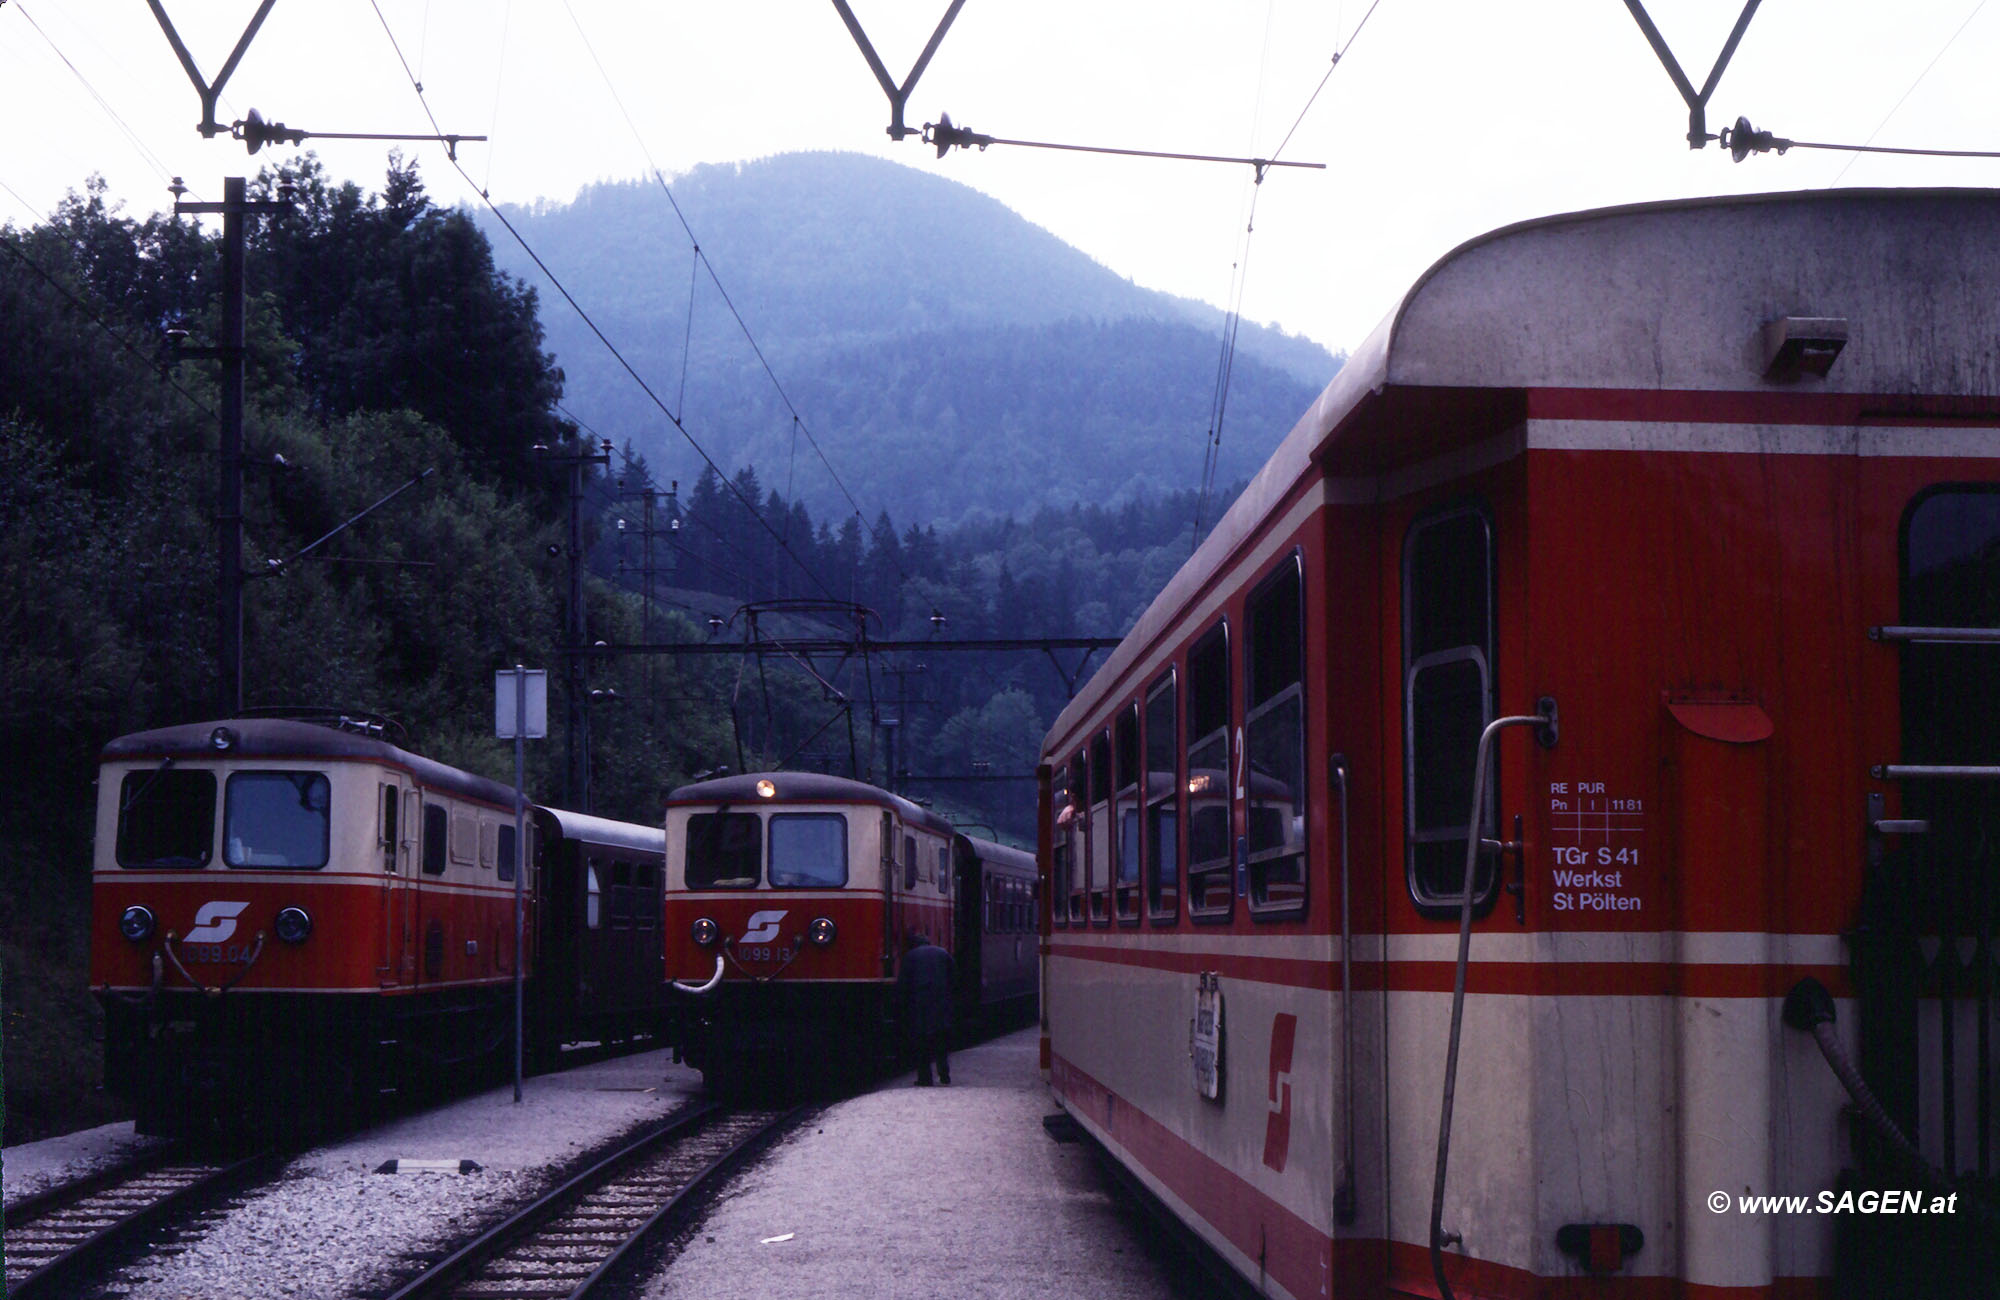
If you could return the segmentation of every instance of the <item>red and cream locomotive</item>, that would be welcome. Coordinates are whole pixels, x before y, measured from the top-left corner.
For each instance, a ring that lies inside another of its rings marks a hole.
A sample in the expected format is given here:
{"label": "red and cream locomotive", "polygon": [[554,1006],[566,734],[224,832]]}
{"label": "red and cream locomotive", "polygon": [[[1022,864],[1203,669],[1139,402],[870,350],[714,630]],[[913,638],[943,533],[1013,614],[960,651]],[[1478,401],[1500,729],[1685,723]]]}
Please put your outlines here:
{"label": "red and cream locomotive", "polygon": [[[93,872],[92,985],[105,1009],[107,1088],[134,1105],[141,1130],[321,1119],[377,1095],[413,1088],[448,1088],[495,1072],[513,1041],[515,972],[524,973],[525,1043],[542,1055],[563,1042],[658,1031],[666,1003],[658,936],[663,850],[659,831],[539,806],[528,809],[523,853],[510,787],[406,752],[381,738],[379,724],[243,717],[136,733],[110,742],[101,759]],[[525,952],[515,949],[515,872],[523,860],[535,867],[523,885]]]}
{"label": "red and cream locomotive", "polygon": [[2000,944],[2000,193],[1849,191],[1661,204],[1553,217],[1479,237],[1436,263],[1354,356],[1051,731],[1043,751],[1044,1053],[1054,1094],[1080,1125],[1249,1282],[1270,1296],[1703,1297],[1992,1294]]}
{"label": "red and cream locomotive", "polygon": [[718,1090],[744,1082],[832,1077],[845,1067],[874,1065],[893,1050],[897,964],[907,936],[918,932],[955,954],[961,1019],[1032,1007],[1036,987],[1032,855],[959,834],[950,822],[897,795],[845,777],[780,771],[715,778],[678,788],[666,800],[668,976],[699,998],[677,1032],[682,1054]]}

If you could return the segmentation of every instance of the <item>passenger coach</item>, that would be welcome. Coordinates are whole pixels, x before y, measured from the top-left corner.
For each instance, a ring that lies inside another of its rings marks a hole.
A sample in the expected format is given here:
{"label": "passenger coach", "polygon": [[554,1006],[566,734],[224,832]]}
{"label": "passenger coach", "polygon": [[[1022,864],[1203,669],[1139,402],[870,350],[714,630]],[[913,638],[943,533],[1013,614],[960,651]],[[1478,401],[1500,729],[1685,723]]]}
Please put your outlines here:
{"label": "passenger coach", "polygon": [[[1993,1294],[1996,932],[2000,887],[2000,195],[1856,190],[1650,205],[1530,221],[1471,241],[1432,267],[1352,358],[1049,734],[1041,759],[1045,1060],[1058,1102],[1247,1280],[1270,1295],[1746,1296]],[[1918,1191],[1931,1216],[1743,1213],[1738,1196]]]}

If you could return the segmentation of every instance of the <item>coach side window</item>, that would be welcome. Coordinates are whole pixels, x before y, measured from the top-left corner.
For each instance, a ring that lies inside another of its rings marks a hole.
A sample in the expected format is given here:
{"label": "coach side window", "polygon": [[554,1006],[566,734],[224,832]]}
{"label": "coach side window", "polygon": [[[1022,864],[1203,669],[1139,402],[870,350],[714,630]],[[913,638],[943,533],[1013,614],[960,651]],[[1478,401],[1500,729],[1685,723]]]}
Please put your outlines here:
{"label": "coach side window", "polygon": [[1227,917],[1232,905],[1230,843],[1229,650],[1226,624],[1220,624],[1193,647],[1189,655],[1188,743],[1186,753],[1189,831],[1188,902],[1190,915],[1206,918]]}
{"label": "coach side window", "polygon": [[1063,766],[1054,772],[1051,782],[1052,825],[1051,831],[1052,877],[1053,898],[1050,912],[1051,924],[1066,926],[1068,921],[1065,901],[1070,895],[1074,868],[1070,827],[1074,815],[1070,800],[1068,768]]}
{"label": "coach side window", "polygon": [[1177,774],[1178,730],[1175,673],[1171,670],[1149,691],[1145,716],[1145,846],[1147,909],[1151,921],[1170,924],[1179,918],[1179,830],[1182,787]]}
{"label": "coach side window", "polygon": [[[1405,543],[1403,635],[1406,865],[1410,894],[1420,908],[1456,908],[1460,903],[1478,736],[1492,716],[1493,589],[1492,536],[1487,514],[1478,506],[1459,506],[1413,523]],[[1490,862],[1481,860],[1474,884],[1474,905],[1490,901],[1496,881]],[[1497,799],[1492,799],[1480,818],[1490,826]]]}
{"label": "coach side window", "polygon": [[421,851],[422,870],[425,874],[442,875],[446,868],[447,842],[449,827],[449,811],[442,805],[426,802],[423,806],[423,829]]}
{"label": "coach side window", "polygon": [[[1905,625],[1971,630],[2000,627],[2000,489],[1990,484],[1951,484],[1922,492],[1904,514],[1901,551],[1901,617]],[[1901,652],[1901,764],[1981,769],[2000,763],[2000,643],[1963,633],[1952,637],[1908,642]],[[1992,782],[1981,779],[1903,779],[1901,817],[1928,820],[1931,830],[1920,838],[1933,879],[1990,882],[2000,874],[2000,802]],[[1993,912],[1986,911],[1985,931],[1990,937]]]}
{"label": "coach side window", "polygon": [[1086,922],[1086,904],[1089,846],[1085,828],[1088,791],[1083,753],[1079,752],[1072,760],[1069,768],[1070,814],[1068,830],[1072,874],[1069,881],[1068,914],[1071,925]]}
{"label": "coach side window", "polygon": [[1115,721],[1113,733],[1113,752],[1115,803],[1115,853],[1114,906],[1119,921],[1136,922],[1139,914],[1141,836],[1141,774],[1139,756],[1138,706],[1134,704],[1121,711]]}
{"label": "coach side window", "polygon": [[1248,771],[1248,812],[1249,900],[1254,915],[1302,915],[1306,902],[1306,811],[1303,608],[1301,558],[1295,553],[1249,597],[1246,614],[1245,683],[1246,714],[1245,743]]}
{"label": "coach side window", "polygon": [[639,929],[655,929],[659,927],[663,903],[658,874],[652,862],[635,864],[635,921]]}
{"label": "coach side window", "polygon": [[621,860],[614,860],[610,865],[612,879],[610,917],[612,927],[618,929],[631,929],[635,922],[634,889],[631,863]]}
{"label": "coach side window", "polygon": [[1095,924],[1108,922],[1110,914],[1109,884],[1113,862],[1112,832],[1110,811],[1111,763],[1111,746],[1108,732],[1100,732],[1092,741],[1089,748],[1088,774],[1090,795],[1087,835],[1088,844],[1090,917]]}

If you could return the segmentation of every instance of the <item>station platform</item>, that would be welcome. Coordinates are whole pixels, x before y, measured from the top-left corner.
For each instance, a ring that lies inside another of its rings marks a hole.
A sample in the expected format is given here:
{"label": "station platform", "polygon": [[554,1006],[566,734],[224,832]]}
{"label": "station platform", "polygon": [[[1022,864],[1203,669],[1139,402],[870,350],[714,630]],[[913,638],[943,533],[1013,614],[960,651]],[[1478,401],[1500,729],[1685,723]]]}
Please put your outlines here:
{"label": "station platform", "polygon": [[1099,1300],[1191,1300],[1208,1294],[1197,1271],[1166,1249],[1085,1143],[1054,1141],[1041,1121],[1055,1111],[1036,1065],[1038,1032],[1031,1028],[952,1054],[952,1086],[919,1088],[908,1073],[867,1094],[831,1105],[740,1177],[646,1294],[648,1300],[713,1300],[719,1296],[868,1296],[872,1300],[905,1300],[941,1296],[1021,1300],[1076,1296]]}

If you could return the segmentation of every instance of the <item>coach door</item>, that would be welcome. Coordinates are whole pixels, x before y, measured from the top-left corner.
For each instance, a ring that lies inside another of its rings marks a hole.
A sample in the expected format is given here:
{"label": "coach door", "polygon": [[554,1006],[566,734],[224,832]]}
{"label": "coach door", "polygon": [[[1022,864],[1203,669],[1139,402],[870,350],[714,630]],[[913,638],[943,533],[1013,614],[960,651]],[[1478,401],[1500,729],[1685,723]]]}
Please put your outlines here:
{"label": "coach door", "polygon": [[1899,788],[1901,807],[1891,819],[1872,798],[1861,922],[1853,939],[1863,1071],[1887,1111],[1930,1162],[1963,1188],[1991,1188],[2000,1156],[2000,1102],[1996,1095],[1995,986],[2000,977],[2000,690],[2000,485],[1952,485],[1925,490],[1906,509],[1900,533],[1900,626],[1869,629],[1873,639],[1898,645],[1901,755],[1870,774]]}
{"label": "coach door", "polygon": [[[1535,1204],[1521,1135],[1533,1131],[1532,1090],[1517,1084],[1533,1078],[1534,1025],[1522,999],[1483,994],[1469,998],[1454,1025],[1452,989],[1469,838],[1495,839],[1501,810],[1520,811],[1519,791],[1499,791],[1500,744],[1489,753],[1483,783],[1476,771],[1481,732],[1496,715],[1496,701],[1518,698],[1519,688],[1496,683],[1496,534],[1491,513],[1478,501],[1464,501],[1417,516],[1402,539],[1400,730],[1403,762],[1400,870],[1383,885],[1396,896],[1388,916],[1414,916],[1412,925],[1391,921],[1388,935],[1387,1060],[1390,1274],[1391,1289],[1422,1293],[1432,1288],[1431,1225],[1438,1224],[1452,1277],[1463,1279],[1464,1257],[1517,1264],[1529,1256]],[[1481,853],[1471,881],[1475,966],[1519,951],[1514,906],[1500,903],[1503,885],[1496,856]],[[1441,1098],[1452,1073],[1455,1103],[1446,1136],[1450,1176],[1439,1202],[1434,1176],[1439,1150]],[[1468,985],[1487,984],[1474,969]]]}

